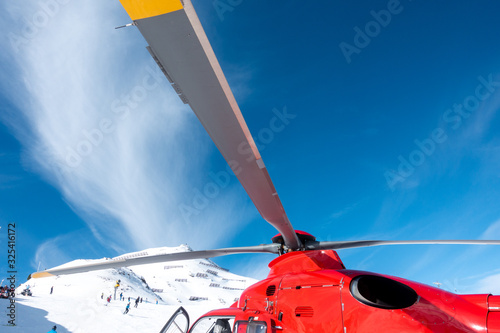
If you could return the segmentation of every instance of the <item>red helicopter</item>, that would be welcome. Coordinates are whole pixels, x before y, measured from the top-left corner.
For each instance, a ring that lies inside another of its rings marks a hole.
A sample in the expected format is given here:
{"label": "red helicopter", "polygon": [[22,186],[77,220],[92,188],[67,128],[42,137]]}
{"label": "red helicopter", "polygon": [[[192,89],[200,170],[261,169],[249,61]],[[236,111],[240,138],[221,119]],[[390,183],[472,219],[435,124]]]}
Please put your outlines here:
{"label": "red helicopter", "polygon": [[191,326],[188,314],[182,307],[178,309],[160,332],[204,333],[325,332],[500,332],[500,296],[486,295],[459,295],[437,288],[395,277],[347,269],[335,250],[340,249],[387,245],[414,244],[481,244],[500,245],[500,241],[490,240],[365,241],[318,242],[314,236],[294,229],[289,221],[262,159],[190,0],[119,0],[148,43],[147,49],[183,102],[191,107],[213,140],[264,219],[280,232],[272,240],[272,244],[138,257],[109,259],[101,263],[53,269],[31,274],[33,278],[160,262],[206,258],[239,253],[272,253],[280,255],[269,264],[270,272],[267,278],[247,288],[230,308],[211,311],[194,322]]}

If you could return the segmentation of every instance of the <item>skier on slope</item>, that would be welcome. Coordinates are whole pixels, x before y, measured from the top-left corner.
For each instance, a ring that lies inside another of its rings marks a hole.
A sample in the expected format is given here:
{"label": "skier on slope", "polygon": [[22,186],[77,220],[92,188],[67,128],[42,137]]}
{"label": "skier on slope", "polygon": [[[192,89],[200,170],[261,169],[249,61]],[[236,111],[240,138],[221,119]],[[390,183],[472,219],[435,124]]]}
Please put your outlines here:
{"label": "skier on slope", "polygon": [[58,333],[56,331],[57,327],[55,326],[53,326],[52,330],[51,330],[47,333]]}
{"label": "skier on slope", "polygon": [[135,301],[135,307],[137,308],[140,298],[139,299],[139,295]]}
{"label": "skier on slope", "polygon": [[127,314],[129,312],[130,306],[130,302],[129,302],[126,307],[126,308],[124,312],[124,314]]}

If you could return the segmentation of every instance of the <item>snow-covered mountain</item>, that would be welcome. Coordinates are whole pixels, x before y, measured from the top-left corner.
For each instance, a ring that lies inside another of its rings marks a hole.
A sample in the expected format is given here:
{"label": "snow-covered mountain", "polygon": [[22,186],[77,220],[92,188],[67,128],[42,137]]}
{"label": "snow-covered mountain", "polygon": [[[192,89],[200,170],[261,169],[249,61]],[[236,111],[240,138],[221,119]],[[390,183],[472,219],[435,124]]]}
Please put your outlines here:
{"label": "snow-covered mountain", "polygon": [[[36,279],[31,279],[16,289],[16,328],[8,328],[8,332],[48,332],[55,324],[58,332],[159,332],[172,313],[181,305],[188,311],[192,322],[211,309],[228,307],[236,301],[244,289],[256,282],[256,280],[236,275],[206,259],[131,266],[130,268],[111,269],[68,275]],[[166,247],[150,249],[123,255],[129,257],[170,253],[191,250],[187,245],[172,248]],[[33,296],[23,296],[19,293],[29,286]],[[123,315],[129,296],[131,305],[129,313]],[[117,289],[115,301],[114,292],[116,281],[120,279],[120,285]],[[135,308],[136,297],[142,298],[142,302]],[[2,309],[6,310],[8,300],[0,300],[0,304],[5,303]],[[83,261],[77,260],[64,265],[73,265]],[[109,304],[106,299],[109,296],[113,297]],[[83,260],[88,264],[94,260]],[[124,293],[121,301],[120,293]]]}

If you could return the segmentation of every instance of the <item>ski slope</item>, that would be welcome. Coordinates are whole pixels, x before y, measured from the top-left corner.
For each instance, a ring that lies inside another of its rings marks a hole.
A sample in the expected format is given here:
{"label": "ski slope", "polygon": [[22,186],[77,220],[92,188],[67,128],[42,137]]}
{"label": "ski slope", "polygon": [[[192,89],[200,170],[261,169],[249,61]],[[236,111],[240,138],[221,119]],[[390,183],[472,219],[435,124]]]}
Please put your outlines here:
{"label": "ski slope", "polygon": [[[235,302],[244,289],[257,281],[233,274],[206,259],[140,265],[129,268],[112,269],[29,280],[16,289],[16,327],[0,327],[0,331],[13,332],[48,332],[54,324],[58,326],[57,332],[158,332],[179,306],[183,306],[189,312],[191,323],[204,313],[212,309],[228,307]],[[123,256],[136,256],[168,253],[191,250],[187,245],[172,248],[162,247],[127,254]],[[29,286],[33,294],[32,298],[19,293]],[[130,296],[131,306],[128,314],[123,314]],[[8,300],[1,300],[0,305],[5,313]],[[117,280],[121,281],[114,300],[114,287]],[[143,302],[134,307],[136,297],[142,297]],[[63,265],[68,266],[83,262],[77,260]],[[111,295],[112,299],[108,305],[106,298]],[[118,300],[121,292],[124,296],[123,301]],[[87,263],[94,261],[86,259]],[[53,293],[49,294],[52,286]]]}

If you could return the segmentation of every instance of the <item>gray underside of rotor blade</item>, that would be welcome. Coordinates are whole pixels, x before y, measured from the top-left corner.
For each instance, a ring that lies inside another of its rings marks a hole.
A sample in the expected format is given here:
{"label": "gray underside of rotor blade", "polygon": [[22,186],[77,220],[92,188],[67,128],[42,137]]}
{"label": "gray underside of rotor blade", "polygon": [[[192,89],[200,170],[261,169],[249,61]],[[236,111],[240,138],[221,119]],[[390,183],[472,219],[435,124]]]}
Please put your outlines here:
{"label": "gray underside of rotor blade", "polygon": [[269,244],[256,246],[218,249],[213,250],[195,251],[173,253],[147,256],[130,258],[116,257],[100,262],[69,267],[54,268],[46,271],[45,272],[55,275],[59,275],[72,274],[104,269],[126,267],[130,266],[173,261],[200,259],[210,258],[227,255],[243,253],[268,253],[279,254],[279,244]]}
{"label": "gray underside of rotor blade", "polygon": [[190,106],[229,165],[263,218],[277,229],[284,237],[286,245],[293,249],[298,249],[301,245],[287,216],[255,143],[227,81],[190,1],[184,1],[184,9],[134,21],[137,27],[149,45],[148,50],[182,101]]}

